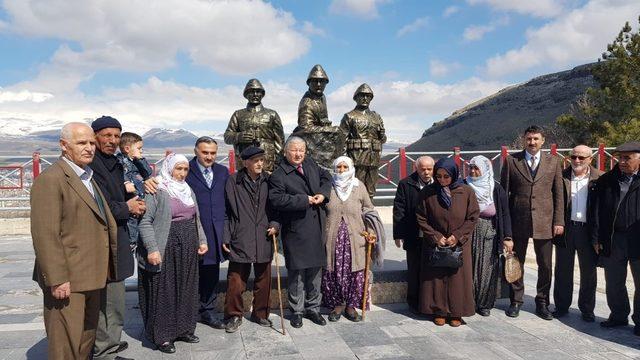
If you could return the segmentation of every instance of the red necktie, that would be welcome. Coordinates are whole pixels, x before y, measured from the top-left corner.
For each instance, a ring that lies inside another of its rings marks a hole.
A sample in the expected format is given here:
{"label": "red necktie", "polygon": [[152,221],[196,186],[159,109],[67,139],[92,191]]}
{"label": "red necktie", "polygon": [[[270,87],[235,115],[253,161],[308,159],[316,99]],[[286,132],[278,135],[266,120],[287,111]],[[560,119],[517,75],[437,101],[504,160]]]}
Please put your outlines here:
{"label": "red necktie", "polygon": [[298,173],[299,173],[304,176],[304,172],[301,164],[299,164],[296,169],[297,169]]}

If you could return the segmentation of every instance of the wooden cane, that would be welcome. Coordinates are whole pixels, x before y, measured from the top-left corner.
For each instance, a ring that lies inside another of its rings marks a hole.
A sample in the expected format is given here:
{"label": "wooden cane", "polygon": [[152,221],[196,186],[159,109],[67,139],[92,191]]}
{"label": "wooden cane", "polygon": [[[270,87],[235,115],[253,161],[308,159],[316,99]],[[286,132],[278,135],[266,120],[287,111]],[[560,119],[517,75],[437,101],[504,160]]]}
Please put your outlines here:
{"label": "wooden cane", "polygon": [[371,248],[372,244],[368,240],[370,236],[367,232],[362,232],[361,235],[365,237],[365,241],[367,242],[367,248],[365,262],[365,270],[364,287],[362,305],[362,320],[365,321],[366,308],[368,292],[368,284],[369,280],[368,278],[370,263]]}
{"label": "wooden cane", "polygon": [[272,235],[274,250],[274,256],[276,264],[277,282],[277,286],[279,301],[282,335],[286,335],[284,323],[284,314],[282,298],[281,286],[281,282],[279,269],[278,250],[278,243],[275,234]]}

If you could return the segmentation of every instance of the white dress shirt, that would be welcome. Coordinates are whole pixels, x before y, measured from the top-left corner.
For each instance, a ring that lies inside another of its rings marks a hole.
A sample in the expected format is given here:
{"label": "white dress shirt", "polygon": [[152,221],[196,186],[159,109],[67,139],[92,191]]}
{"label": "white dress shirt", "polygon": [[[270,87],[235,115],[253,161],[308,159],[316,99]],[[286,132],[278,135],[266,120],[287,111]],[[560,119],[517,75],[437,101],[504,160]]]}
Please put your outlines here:
{"label": "white dress shirt", "polygon": [[[535,154],[533,155],[526,151],[525,152],[525,160],[532,170],[535,170],[539,164],[540,160],[541,152],[539,151]],[[532,157],[535,159],[532,166],[531,160],[533,158]]]}
{"label": "white dress shirt", "polygon": [[66,161],[70,166],[75,173],[77,174],[84,185],[93,197],[95,198],[94,188],[91,182],[93,171],[89,166],[85,166],[85,168],[82,168],[74,163],[70,160],[64,156],[61,158]]}
{"label": "white dress shirt", "polygon": [[578,222],[586,222],[587,203],[588,193],[589,174],[590,169],[585,175],[578,177],[572,171],[571,180],[571,220]]}

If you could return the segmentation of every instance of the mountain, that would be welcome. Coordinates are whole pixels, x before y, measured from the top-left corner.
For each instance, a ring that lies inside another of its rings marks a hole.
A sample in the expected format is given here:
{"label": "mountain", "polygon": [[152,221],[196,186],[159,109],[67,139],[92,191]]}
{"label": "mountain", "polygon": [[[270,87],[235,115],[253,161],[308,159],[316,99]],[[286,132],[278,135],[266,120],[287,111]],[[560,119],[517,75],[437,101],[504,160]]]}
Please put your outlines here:
{"label": "mountain", "polygon": [[[592,64],[585,64],[569,70],[537,77],[525,83],[508,87],[492,95],[468,105],[441,121],[435,123],[425,131],[420,139],[407,147],[407,151],[450,151],[455,146],[459,146],[464,150],[479,150],[496,149],[503,145],[511,145],[527,126],[535,124],[545,126],[554,125],[556,117],[568,111],[571,104],[590,87],[598,86],[591,73]],[[547,143],[564,141],[561,135],[548,134]]]}
{"label": "mountain", "polygon": [[198,137],[194,134],[184,129],[171,129],[153,128],[142,135],[144,142],[144,148],[166,148],[185,147],[187,146],[192,147]]}

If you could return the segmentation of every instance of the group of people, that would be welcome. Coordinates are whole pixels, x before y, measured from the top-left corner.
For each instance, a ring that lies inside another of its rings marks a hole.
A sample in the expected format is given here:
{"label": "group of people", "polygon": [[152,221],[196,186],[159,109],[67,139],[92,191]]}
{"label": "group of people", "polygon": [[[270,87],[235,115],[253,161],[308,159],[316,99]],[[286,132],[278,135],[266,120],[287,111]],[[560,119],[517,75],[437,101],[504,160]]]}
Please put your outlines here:
{"label": "group of people", "polygon": [[[370,243],[380,247],[384,239],[382,221],[373,206],[367,188],[357,177],[353,160],[345,155],[334,160],[332,174],[307,156],[305,139],[291,135],[284,144],[284,157],[268,172],[264,170],[268,160],[264,149],[254,145],[245,147],[241,153],[242,169],[231,175],[225,166],[215,162],[218,147],[215,139],[205,136],[197,139],[192,160],[181,154],[168,154],[156,176],[142,155],[143,139],[134,133],[122,132],[120,121],[104,115],[90,124],[70,122],[62,128],[60,139],[62,156],[35,179],[31,193],[32,238],[36,256],[34,278],[43,290],[45,325],[49,342],[48,353],[50,359],[127,359],[119,355],[129,345],[121,339],[125,313],[125,279],[133,275],[137,262],[139,303],[146,338],[162,352],[174,353],[176,341],[199,343],[195,331],[197,321],[231,333],[237,331],[244,318],[243,294],[252,269],[254,273],[253,302],[250,320],[262,326],[270,327],[271,264],[278,235],[281,240],[288,276],[288,303],[292,313],[290,325],[299,329],[306,318],[319,325],[327,324],[320,310],[321,304],[330,308],[329,321],[339,321],[341,316],[355,322],[362,320],[358,311],[365,294],[365,249]],[[219,319],[214,309],[221,261],[229,260],[223,319]]]}
{"label": "group of people", "polygon": [[[508,156],[502,166],[499,182],[494,180],[492,161],[481,155],[469,160],[469,176],[461,179],[458,167],[450,157],[435,161],[426,155],[415,162],[415,172],[399,183],[393,210],[393,235],[397,246],[405,248],[407,259],[407,302],[414,313],[430,315],[438,327],[448,323],[455,328],[465,323],[462,318],[475,314],[488,316],[497,298],[508,297],[511,303],[505,313],[510,317],[518,317],[524,298],[523,276],[510,283],[506,281],[500,255],[512,255],[518,258],[522,275],[528,246],[532,243],[538,268],[535,302],[537,316],[546,320],[567,316],[572,302],[574,265],[577,253],[580,272],[578,307],[585,322],[594,322],[595,297],[597,281],[596,266],[604,266],[606,293],[610,316],[599,325],[607,328],[627,325],[630,308],[626,285],[627,267],[630,266],[635,287],[633,320],[635,324],[634,333],[640,336],[640,247],[634,241],[640,232],[640,142],[629,142],[616,147],[614,154],[619,162],[606,174],[592,166],[593,156],[591,148],[582,144],[572,149],[566,170],[560,157],[540,151],[545,140],[543,128],[531,125],[523,133],[524,150]],[[453,266],[434,265],[434,254],[448,250],[458,255],[460,262]],[[552,281],[552,263],[553,245],[555,245],[555,282],[553,287],[554,311],[549,310]]]}

